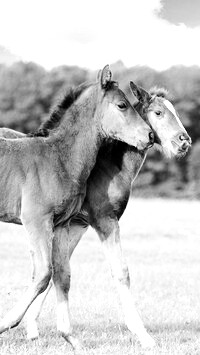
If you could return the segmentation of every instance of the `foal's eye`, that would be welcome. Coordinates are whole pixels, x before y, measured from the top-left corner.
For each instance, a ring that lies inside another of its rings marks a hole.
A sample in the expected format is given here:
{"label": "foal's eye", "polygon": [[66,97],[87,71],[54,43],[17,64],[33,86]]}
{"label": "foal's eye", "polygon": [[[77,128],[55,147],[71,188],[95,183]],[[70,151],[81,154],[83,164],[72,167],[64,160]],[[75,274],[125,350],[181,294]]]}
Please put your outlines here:
{"label": "foal's eye", "polygon": [[123,101],[117,104],[117,105],[120,110],[124,110],[128,107],[127,106],[126,102],[123,102]]}
{"label": "foal's eye", "polygon": [[158,117],[159,116],[161,115],[161,111],[155,111],[155,113]]}

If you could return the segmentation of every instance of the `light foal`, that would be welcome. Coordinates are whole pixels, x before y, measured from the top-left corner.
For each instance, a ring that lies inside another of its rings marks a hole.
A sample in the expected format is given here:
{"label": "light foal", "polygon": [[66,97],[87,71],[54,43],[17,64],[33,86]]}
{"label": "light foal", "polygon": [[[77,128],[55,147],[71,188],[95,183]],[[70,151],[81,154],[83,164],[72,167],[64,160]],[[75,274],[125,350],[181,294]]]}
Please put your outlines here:
{"label": "light foal", "polygon": [[[110,265],[112,274],[120,296],[126,323],[131,332],[137,335],[143,347],[153,347],[155,343],[146,330],[134,304],[130,291],[130,282],[128,268],[122,254],[118,221],[125,210],[129,197],[132,184],[142,166],[146,156],[146,150],[140,151],[121,142],[109,142],[102,146],[98,154],[96,163],[88,179],[86,196],[80,213],[70,221],[70,227],[67,231],[64,225],[55,229],[55,235],[53,252],[54,264],[54,283],[56,287],[59,308],[63,310],[62,317],[60,316],[61,312],[57,311],[57,327],[61,334],[76,348],[77,340],[72,335],[69,313],[64,311],[68,308],[68,294],[70,286],[70,269],[69,260],[76,246],[90,224],[97,232],[101,240],[106,257]],[[192,141],[183,126],[173,106],[166,98],[166,92],[162,89],[156,90],[150,94],[143,89],[131,82],[131,90],[138,100],[136,107],[138,112],[153,129],[156,143],[160,146],[167,157],[185,155]],[[27,325],[28,337],[33,338],[38,337],[37,320],[44,300],[50,287],[32,305],[28,313]],[[3,131],[3,135],[18,133],[16,132]]]}
{"label": "light foal", "polygon": [[[18,325],[29,307],[39,294],[45,291],[52,276],[52,263],[55,270],[56,258],[52,258],[52,248],[54,236],[54,229],[67,224],[70,217],[78,213],[85,197],[87,179],[95,163],[98,151],[107,138],[119,139],[135,146],[139,149],[145,149],[152,144],[152,134],[151,129],[140,117],[132,107],[125,95],[119,88],[117,83],[111,80],[111,71],[107,65],[101,72],[98,82],[93,84],[85,84],[71,91],[64,98],[51,115],[49,119],[38,132],[31,136],[14,139],[0,139],[0,187],[0,221],[23,224],[27,231],[30,244],[30,250],[34,267],[31,285],[11,311],[7,313],[0,322],[0,333]],[[57,317],[61,317],[61,312],[67,311],[67,304],[60,300]]]}

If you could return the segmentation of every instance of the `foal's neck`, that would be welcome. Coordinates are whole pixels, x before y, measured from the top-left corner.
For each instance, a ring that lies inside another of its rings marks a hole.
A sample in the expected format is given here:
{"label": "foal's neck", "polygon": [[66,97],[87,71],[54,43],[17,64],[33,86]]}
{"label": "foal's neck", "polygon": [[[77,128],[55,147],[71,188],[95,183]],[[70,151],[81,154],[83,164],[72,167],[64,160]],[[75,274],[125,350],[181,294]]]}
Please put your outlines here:
{"label": "foal's neck", "polygon": [[147,152],[143,151],[139,151],[134,147],[132,147],[123,142],[118,142],[116,141],[111,143],[106,144],[100,149],[97,160],[97,165],[105,172],[106,171],[108,175],[112,180],[113,176],[116,180],[116,175],[121,179],[122,179],[129,185],[134,181],[138,174],[145,160]]}
{"label": "foal's neck", "polygon": [[71,162],[71,168],[76,176],[80,175],[80,179],[86,179],[95,163],[97,154],[103,138],[101,136],[99,132],[99,120],[97,106],[97,88],[93,86],[86,89],[83,93],[68,110],[67,110],[60,123],[59,128],[54,136],[59,152],[60,152],[62,161],[69,167]]}

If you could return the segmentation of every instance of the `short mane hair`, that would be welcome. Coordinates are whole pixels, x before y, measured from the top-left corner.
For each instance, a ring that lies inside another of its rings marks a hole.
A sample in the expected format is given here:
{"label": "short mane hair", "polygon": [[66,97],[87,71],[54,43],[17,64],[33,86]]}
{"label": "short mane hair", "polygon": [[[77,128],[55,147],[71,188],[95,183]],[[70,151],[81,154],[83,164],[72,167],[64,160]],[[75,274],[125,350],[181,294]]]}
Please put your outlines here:
{"label": "short mane hair", "polygon": [[27,134],[28,137],[45,137],[49,136],[50,131],[55,128],[58,127],[63,116],[67,109],[69,109],[74,102],[78,99],[84,90],[91,86],[91,83],[84,83],[75,88],[71,88],[66,92],[64,96],[56,106],[53,110],[49,117],[45,122],[40,125],[39,129],[34,132]]}
{"label": "short mane hair", "polygon": [[150,89],[149,92],[150,95],[153,96],[161,97],[167,99],[167,98],[169,94],[168,90],[164,88],[163,88],[154,87]]}

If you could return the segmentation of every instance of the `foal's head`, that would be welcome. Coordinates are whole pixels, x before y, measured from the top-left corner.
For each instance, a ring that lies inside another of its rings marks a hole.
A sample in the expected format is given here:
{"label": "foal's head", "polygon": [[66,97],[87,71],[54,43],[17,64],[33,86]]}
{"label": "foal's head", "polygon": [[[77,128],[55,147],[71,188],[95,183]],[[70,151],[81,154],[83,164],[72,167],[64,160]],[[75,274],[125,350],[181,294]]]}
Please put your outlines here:
{"label": "foal's head", "polygon": [[40,126],[39,130],[29,135],[33,137],[38,136],[48,137],[49,135],[53,135],[56,131],[63,130],[66,126],[69,131],[73,125],[76,125],[76,131],[82,131],[83,124],[87,130],[94,128],[102,138],[111,138],[123,141],[132,146],[134,146],[140,150],[143,150],[151,146],[154,142],[154,135],[150,127],[140,116],[132,106],[123,92],[119,88],[117,82],[111,80],[112,74],[107,64],[98,75],[98,82],[94,84],[83,84],[72,90],[66,95],[51,114],[49,119]]}
{"label": "foal's head", "polygon": [[132,82],[130,82],[130,86],[133,93],[139,101],[135,106],[136,109],[139,113],[144,119],[151,127],[155,135],[155,143],[158,143],[162,148],[164,153],[167,157],[178,156],[184,156],[187,152],[191,144],[191,139],[187,133],[181,122],[175,109],[171,102],[167,98],[167,94],[166,90],[161,89],[157,89],[153,90],[149,93]]}
{"label": "foal's head", "polygon": [[145,123],[132,106],[123,92],[119,88],[117,82],[111,81],[112,74],[108,65],[99,73],[98,80],[99,107],[97,110],[97,115],[101,117],[100,122],[102,134],[106,137],[108,137],[123,141],[131,145],[136,147],[140,150],[145,149],[152,145],[154,140],[154,136],[151,128]]}

